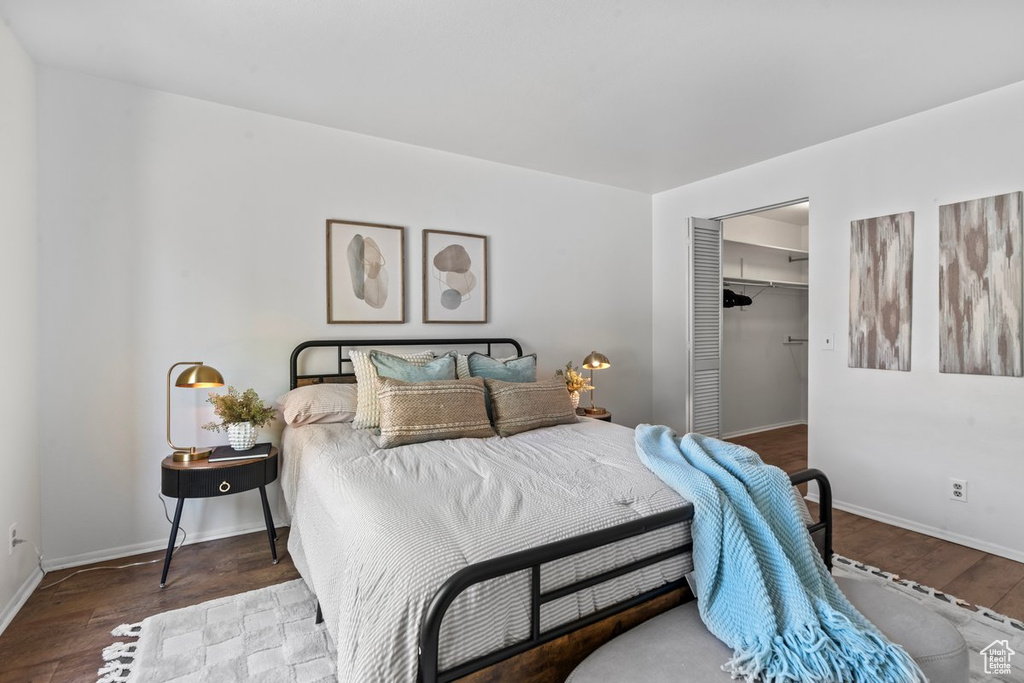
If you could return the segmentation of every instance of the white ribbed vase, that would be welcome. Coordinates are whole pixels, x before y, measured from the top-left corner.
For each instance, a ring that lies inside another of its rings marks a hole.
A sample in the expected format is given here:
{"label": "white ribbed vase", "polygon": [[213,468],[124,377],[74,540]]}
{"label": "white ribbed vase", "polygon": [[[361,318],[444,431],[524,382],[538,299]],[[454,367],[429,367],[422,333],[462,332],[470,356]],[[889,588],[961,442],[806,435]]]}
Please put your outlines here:
{"label": "white ribbed vase", "polygon": [[580,395],[578,391],[570,391],[571,402],[574,410],[578,408],[580,399]]}
{"label": "white ribbed vase", "polygon": [[258,429],[249,422],[241,422],[227,425],[227,432],[229,443],[234,450],[242,451],[250,449],[255,445],[258,434]]}

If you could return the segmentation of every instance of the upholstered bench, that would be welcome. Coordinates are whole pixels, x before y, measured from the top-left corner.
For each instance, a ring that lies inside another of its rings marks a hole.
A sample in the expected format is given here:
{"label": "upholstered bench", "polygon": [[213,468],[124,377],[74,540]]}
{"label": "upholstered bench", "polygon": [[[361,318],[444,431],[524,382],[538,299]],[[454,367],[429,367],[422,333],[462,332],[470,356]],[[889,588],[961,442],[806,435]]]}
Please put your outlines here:
{"label": "upholstered bench", "polygon": [[[651,619],[617,637],[594,652],[573,671],[565,683],[658,683],[731,681],[731,677],[720,668],[731,657],[732,651],[707,630],[699,616],[695,600]],[[942,617],[908,598],[886,591],[866,580],[839,577],[836,582],[855,607],[891,640],[901,645],[917,662],[931,683],[966,683],[968,679],[968,649],[960,632]]]}
{"label": "upholstered bench", "polygon": [[[571,673],[565,683],[662,683],[731,681],[731,676],[720,668],[732,656],[732,651],[707,630],[699,616],[696,601],[691,601],[640,624],[597,649]],[[943,617],[910,599],[887,590],[869,580],[838,577],[837,584],[853,605],[892,641],[902,646],[915,660],[931,683],[967,683],[969,663],[967,645],[958,630]],[[831,559],[831,492],[826,479],[815,470],[791,476],[795,484],[813,478],[819,481],[822,521],[810,526],[813,538],[824,557]]]}

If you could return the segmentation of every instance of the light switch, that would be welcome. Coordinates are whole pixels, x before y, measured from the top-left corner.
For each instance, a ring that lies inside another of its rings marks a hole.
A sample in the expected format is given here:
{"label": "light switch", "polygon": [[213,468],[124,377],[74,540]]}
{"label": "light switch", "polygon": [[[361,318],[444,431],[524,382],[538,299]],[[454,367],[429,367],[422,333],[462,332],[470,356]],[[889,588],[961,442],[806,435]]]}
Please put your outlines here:
{"label": "light switch", "polygon": [[827,350],[831,351],[835,349],[835,337],[834,333],[829,333],[824,336],[822,346],[823,350]]}

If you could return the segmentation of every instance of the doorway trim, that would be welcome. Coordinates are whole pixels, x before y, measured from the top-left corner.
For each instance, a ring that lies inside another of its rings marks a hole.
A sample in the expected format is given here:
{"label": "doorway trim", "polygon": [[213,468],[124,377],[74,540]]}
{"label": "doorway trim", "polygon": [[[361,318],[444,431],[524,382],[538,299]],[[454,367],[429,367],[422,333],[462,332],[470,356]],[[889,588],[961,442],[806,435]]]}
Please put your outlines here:
{"label": "doorway trim", "polygon": [[[695,383],[696,357],[694,324],[695,320],[695,261],[697,256],[694,252],[694,223],[713,222],[719,223],[719,242],[718,259],[719,279],[718,288],[721,289],[722,273],[721,275],[722,259],[721,240],[723,239],[722,224],[725,220],[758,213],[811,201],[809,196],[789,200],[731,213],[708,219],[689,218],[687,229],[690,272],[688,274],[688,360],[688,372],[686,398],[686,407],[687,431],[694,431],[695,413],[695,398],[696,390]],[[719,367],[717,384],[718,392],[717,410],[719,411],[717,422],[719,428],[721,423],[721,370]],[[719,347],[719,363],[721,359],[722,320],[721,309],[719,309],[718,335]]]}
{"label": "doorway trim", "polygon": [[738,217],[767,211],[810,201],[809,197],[800,198],[777,203],[747,210],[740,211],[712,218],[709,220],[722,221]]}

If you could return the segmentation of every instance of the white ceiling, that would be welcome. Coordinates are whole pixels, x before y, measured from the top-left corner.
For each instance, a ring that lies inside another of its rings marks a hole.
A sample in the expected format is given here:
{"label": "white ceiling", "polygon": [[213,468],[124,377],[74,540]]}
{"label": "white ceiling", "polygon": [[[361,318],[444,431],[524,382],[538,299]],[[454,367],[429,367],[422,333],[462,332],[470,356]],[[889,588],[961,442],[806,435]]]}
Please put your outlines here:
{"label": "white ceiling", "polygon": [[0,0],[0,12],[37,62],[240,107],[461,154],[647,192],[668,189],[1024,79],[1024,3],[1017,0],[771,0],[39,0]]}

